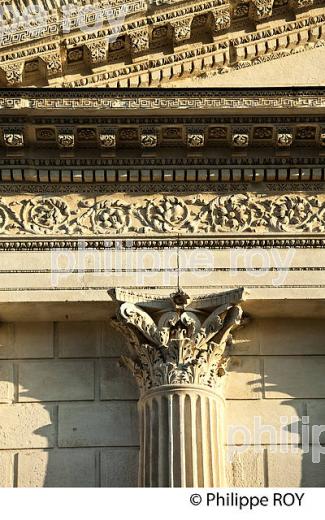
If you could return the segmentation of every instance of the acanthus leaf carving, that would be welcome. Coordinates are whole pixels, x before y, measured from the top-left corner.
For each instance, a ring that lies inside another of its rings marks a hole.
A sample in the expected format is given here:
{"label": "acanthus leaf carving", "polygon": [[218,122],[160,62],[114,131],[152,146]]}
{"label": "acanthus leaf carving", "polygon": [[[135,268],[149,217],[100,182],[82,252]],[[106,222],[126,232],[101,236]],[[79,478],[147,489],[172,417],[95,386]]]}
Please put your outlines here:
{"label": "acanthus leaf carving", "polygon": [[248,195],[222,196],[211,201],[208,205],[203,207],[199,217],[200,222],[205,221],[209,231],[216,232],[229,232],[232,230],[242,232],[262,232],[266,229],[279,232],[290,232],[294,231],[299,232],[324,231],[324,226],[323,222],[324,204],[320,208],[318,197],[307,197],[292,194],[274,198],[260,198],[253,199]]}
{"label": "acanthus leaf carving", "polygon": [[92,66],[104,63],[107,59],[108,55],[108,39],[97,41],[85,44],[85,53],[86,61]]}
{"label": "acanthus leaf carving", "polygon": [[251,0],[249,8],[249,16],[255,21],[259,21],[272,16],[274,0]]}
{"label": "acanthus leaf carving", "polygon": [[16,221],[15,215],[11,208],[4,202],[3,202],[1,198],[0,199],[0,234],[6,233],[8,231],[15,227]]}
{"label": "acanthus leaf carving", "polygon": [[9,87],[13,87],[22,84],[23,79],[24,65],[24,61],[12,63],[2,63],[0,69],[1,76],[3,76],[6,83]]}
{"label": "acanthus leaf carving", "polygon": [[170,22],[170,24],[173,29],[173,36],[174,42],[178,44],[179,43],[187,40],[190,39],[191,35],[191,27],[193,19],[193,16],[188,16],[172,22]]}
{"label": "acanthus leaf carving", "polygon": [[136,54],[147,51],[149,48],[149,32],[147,26],[146,28],[132,32],[128,35],[129,41],[130,41],[131,53]]}
{"label": "acanthus leaf carving", "polygon": [[45,54],[41,56],[41,61],[44,63],[45,67],[45,74],[47,78],[55,77],[56,76],[62,73],[62,61],[61,56],[59,51],[57,51],[57,52]]}
{"label": "acanthus leaf carving", "polygon": [[[229,358],[229,353],[232,341],[231,331],[241,323],[242,311],[240,305],[240,299],[234,303],[230,297],[228,303],[218,306],[212,313],[208,308],[210,301],[204,307],[204,299],[201,300],[200,312],[191,308],[191,304],[186,305],[186,298],[183,298],[183,303],[177,306],[177,300],[187,295],[180,289],[170,296],[170,302],[158,317],[155,313],[151,316],[148,310],[142,310],[141,305],[128,302],[121,302],[117,314],[120,329],[130,342],[131,357],[123,357],[125,364],[131,369],[137,380],[142,394],[149,390],[163,385],[186,384],[202,385],[216,390],[219,386]],[[224,293],[226,300],[228,293]]]}
{"label": "acanthus leaf carving", "polygon": [[217,33],[217,32],[225,30],[230,28],[231,23],[231,15],[229,7],[228,9],[221,10],[217,9],[212,11],[211,14],[211,22],[210,22],[212,29],[213,33]]}

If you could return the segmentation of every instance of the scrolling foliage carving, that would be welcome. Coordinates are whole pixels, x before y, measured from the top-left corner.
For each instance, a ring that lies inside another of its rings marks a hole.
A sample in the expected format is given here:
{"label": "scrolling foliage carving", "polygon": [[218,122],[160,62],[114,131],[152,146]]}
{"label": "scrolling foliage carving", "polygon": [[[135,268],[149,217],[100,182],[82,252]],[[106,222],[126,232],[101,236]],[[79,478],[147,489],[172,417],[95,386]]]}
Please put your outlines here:
{"label": "scrolling foliage carving", "polygon": [[309,195],[305,194],[261,195],[250,193],[215,196],[211,194],[187,196],[183,195],[161,195],[148,198],[139,195],[136,202],[127,197],[105,196],[96,198],[79,195],[69,196],[28,196],[19,197],[5,196],[0,199],[0,235],[73,235],[78,236],[99,234],[107,236],[157,234],[175,233],[185,235],[189,233],[209,234],[236,233],[265,233],[269,232],[286,233],[325,233],[325,196],[321,194]]}

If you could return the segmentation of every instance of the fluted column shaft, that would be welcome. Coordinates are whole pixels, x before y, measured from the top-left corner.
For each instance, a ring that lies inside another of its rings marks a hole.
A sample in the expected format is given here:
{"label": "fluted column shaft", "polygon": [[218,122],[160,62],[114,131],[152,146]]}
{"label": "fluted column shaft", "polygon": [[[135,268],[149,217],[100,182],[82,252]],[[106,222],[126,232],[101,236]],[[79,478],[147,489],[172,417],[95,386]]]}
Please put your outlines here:
{"label": "fluted column shaft", "polygon": [[150,301],[147,296],[137,297],[122,290],[115,290],[114,297],[120,303],[115,324],[129,340],[130,356],[122,359],[136,377],[140,390],[139,410],[140,420],[140,454],[139,485],[147,487],[220,487],[226,485],[224,461],[225,454],[224,439],[224,401],[222,397],[223,378],[228,361],[232,338],[231,331],[241,323],[242,309],[238,304],[243,295],[243,288],[218,294],[191,299],[180,287],[168,299]]}
{"label": "fluted column shaft", "polygon": [[225,486],[224,447],[224,399],[215,392],[203,386],[185,385],[164,385],[153,389],[147,392],[141,397],[138,405],[140,418],[140,449],[139,486],[144,487],[216,487]]}

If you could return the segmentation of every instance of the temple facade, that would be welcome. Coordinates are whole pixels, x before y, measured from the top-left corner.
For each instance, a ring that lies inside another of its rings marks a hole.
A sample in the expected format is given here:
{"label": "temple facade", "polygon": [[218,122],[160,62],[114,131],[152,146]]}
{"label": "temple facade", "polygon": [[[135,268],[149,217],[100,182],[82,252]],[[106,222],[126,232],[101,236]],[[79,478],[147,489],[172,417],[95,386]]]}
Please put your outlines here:
{"label": "temple facade", "polygon": [[87,0],[0,0],[0,487],[278,487],[325,486],[325,347],[324,342],[325,246],[325,8],[323,0],[143,0],[91,2]]}
{"label": "temple facade", "polygon": [[324,355],[324,157],[325,133],[324,120],[325,94],[323,88],[239,90],[209,89],[86,90],[32,89],[0,91],[1,128],[0,227],[0,482],[2,486],[194,486],[324,486],[323,434],[325,387],[323,375]]}

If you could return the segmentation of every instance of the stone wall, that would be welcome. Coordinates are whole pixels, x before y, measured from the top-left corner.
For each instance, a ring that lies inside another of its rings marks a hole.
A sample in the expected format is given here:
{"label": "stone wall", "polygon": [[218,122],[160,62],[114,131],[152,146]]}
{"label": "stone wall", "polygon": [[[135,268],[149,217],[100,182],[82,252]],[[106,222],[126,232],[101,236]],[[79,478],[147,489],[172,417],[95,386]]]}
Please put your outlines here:
{"label": "stone wall", "polygon": [[29,323],[21,322],[12,324],[1,323],[0,333],[0,486],[55,486],[66,487],[125,486],[136,485],[137,479],[138,436],[137,427],[137,389],[127,370],[119,367],[117,360],[125,347],[118,336],[102,322],[65,322],[55,323],[47,322]]}
{"label": "stone wall", "polygon": [[[138,436],[137,431],[137,388],[127,370],[119,367],[119,356],[127,350],[122,338],[105,322],[39,322],[2,323],[0,329],[0,486],[135,486],[137,479]],[[311,464],[311,453],[301,453],[301,425],[296,434],[293,430],[295,421],[301,423],[301,416],[309,415],[311,424],[323,424],[325,419],[325,382],[324,377],[325,357],[322,320],[310,319],[254,319],[236,334],[235,348],[229,373],[226,377],[227,415],[228,425],[245,425],[252,434],[248,443],[239,431],[232,439],[232,444],[245,444],[228,465],[229,484],[236,486],[325,486],[324,462]],[[254,416],[262,416],[262,424],[274,426],[277,433],[275,438],[265,431],[262,438],[263,447],[258,453],[254,447],[257,437],[253,435]],[[279,445],[280,416],[288,417],[287,433],[290,447],[296,448],[295,453]]]}
{"label": "stone wall", "polygon": [[[311,429],[313,425],[325,424],[325,381],[323,376],[325,365],[324,322],[315,319],[262,319],[254,320],[238,333],[235,345],[235,354],[232,359],[232,368],[227,380],[227,419],[228,427],[232,425],[245,426],[250,432],[251,445],[240,446],[242,453],[236,453],[228,467],[229,485],[240,486],[268,486],[272,487],[285,486],[312,486],[319,487],[325,485],[325,460],[321,454],[320,463],[312,463],[312,454],[316,454],[317,448],[312,440]],[[259,429],[254,427],[254,416],[261,416],[261,424],[271,426],[277,432],[275,436],[266,430],[259,437]],[[310,445],[307,453],[303,453],[301,446],[304,437],[308,445],[307,430],[310,435],[309,444],[314,444],[312,451]],[[239,431],[232,439],[233,443],[240,445],[246,441]],[[261,438],[262,448],[259,453],[254,443]],[[309,417],[309,426],[306,421],[303,417]],[[324,433],[319,440],[324,443]],[[282,423],[282,437],[279,435]]]}

